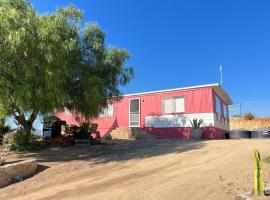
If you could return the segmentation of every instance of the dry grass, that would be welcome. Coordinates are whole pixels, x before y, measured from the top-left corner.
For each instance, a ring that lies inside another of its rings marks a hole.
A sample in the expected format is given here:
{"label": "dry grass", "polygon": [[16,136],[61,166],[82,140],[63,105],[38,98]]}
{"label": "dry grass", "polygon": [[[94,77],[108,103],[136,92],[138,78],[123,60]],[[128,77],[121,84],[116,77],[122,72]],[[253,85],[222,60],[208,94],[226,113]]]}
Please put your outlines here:
{"label": "dry grass", "polygon": [[242,118],[234,118],[230,120],[230,126],[231,130],[234,129],[243,129],[252,130],[258,128],[270,128],[270,118],[256,118],[252,120],[246,120]]}

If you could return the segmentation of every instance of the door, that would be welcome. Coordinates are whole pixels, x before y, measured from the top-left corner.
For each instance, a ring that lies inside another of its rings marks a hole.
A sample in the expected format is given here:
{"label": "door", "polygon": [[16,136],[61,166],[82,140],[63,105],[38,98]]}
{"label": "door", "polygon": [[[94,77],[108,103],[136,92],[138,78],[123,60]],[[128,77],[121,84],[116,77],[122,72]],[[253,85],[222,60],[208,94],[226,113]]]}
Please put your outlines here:
{"label": "door", "polygon": [[134,99],[130,99],[129,104],[129,127],[140,127],[140,99],[138,98]]}

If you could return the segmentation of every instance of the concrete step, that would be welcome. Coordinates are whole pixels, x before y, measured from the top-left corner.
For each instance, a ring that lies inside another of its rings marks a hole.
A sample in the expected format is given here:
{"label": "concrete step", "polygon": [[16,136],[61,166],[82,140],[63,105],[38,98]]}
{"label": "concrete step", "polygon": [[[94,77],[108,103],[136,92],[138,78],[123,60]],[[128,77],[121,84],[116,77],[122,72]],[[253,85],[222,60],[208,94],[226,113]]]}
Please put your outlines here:
{"label": "concrete step", "polygon": [[146,140],[158,138],[155,136],[144,131],[144,129],[140,128],[117,128],[111,132],[111,135],[112,139],[119,139],[136,140]]}

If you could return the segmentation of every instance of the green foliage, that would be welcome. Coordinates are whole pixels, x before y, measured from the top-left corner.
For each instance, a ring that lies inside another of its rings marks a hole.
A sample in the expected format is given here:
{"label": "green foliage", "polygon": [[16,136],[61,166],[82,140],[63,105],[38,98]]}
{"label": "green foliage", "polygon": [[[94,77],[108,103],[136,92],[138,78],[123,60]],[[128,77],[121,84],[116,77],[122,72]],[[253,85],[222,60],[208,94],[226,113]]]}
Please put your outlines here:
{"label": "green foliage", "polygon": [[[129,54],[127,50],[110,47],[107,46],[105,40],[105,34],[98,25],[90,23],[82,24],[82,11],[73,6],[57,9],[54,13],[38,14],[29,2],[25,0],[0,0],[0,88],[0,114],[7,115],[13,115],[17,121],[25,130],[30,131],[33,123],[38,114],[53,113],[55,109],[62,110],[65,106],[72,112],[79,112],[83,118],[97,116],[107,104],[107,99],[114,96],[121,97],[119,86],[125,86],[133,77],[133,68],[126,67],[125,63],[129,58]],[[26,117],[27,112],[30,116]]]}
{"label": "green foliage", "polygon": [[199,129],[203,123],[203,120],[201,119],[197,120],[199,119],[195,118],[192,120],[190,120],[190,123],[193,129]]}
{"label": "green foliage", "polygon": [[2,142],[4,135],[10,131],[11,131],[9,126],[7,126],[5,125],[5,121],[2,119],[0,119],[0,144],[2,144]]}
{"label": "green foliage", "polygon": [[3,140],[4,135],[10,131],[10,128],[9,127],[4,125],[5,124],[0,123],[0,145],[2,142],[2,138]]}
{"label": "green foliage", "polygon": [[5,137],[4,143],[9,145],[10,150],[15,151],[21,152],[26,151],[38,150],[44,147],[42,145],[38,140],[37,142],[37,136],[31,132],[27,132],[23,129],[20,129],[16,131],[16,133],[9,134],[6,138]]}
{"label": "green foliage", "polygon": [[10,131],[10,128],[9,127],[4,125],[0,125],[0,137],[4,135],[5,134]]}
{"label": "green foliage", "polygon": [[97,132],[98,124],[94,123],[91,123],[90,129],[89,127],[91,133],[95,132],[96,130]]}
{"label": "green foliage", "polygon": [[88,122],[84,122],[80,125],[80,129],[78,134],[77,132],[76,139],[89,139],[90,135],[89,132],[90,128],[90,124]]}

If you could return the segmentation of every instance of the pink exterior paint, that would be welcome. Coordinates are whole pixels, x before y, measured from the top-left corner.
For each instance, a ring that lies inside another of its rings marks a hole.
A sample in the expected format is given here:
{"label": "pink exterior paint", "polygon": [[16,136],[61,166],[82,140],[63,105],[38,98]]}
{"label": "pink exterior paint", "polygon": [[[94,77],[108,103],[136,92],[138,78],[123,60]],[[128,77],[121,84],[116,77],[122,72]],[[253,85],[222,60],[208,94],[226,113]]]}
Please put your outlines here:
{"label": "pink exterior paint", "polygon": [[65,123],[70,126],[80,126],[79,122],[76,120],[76,116],[71,114],[66,114],[63,112],[57,112],[59,113],[55,113],[55,116],[60,119],[67,122]]}
{"label": "pink exterior paint", "polygon": [[[145,129],[147,132],[157,136],[158,137],[163,139],[178,138],[182,139],[186,139],[190,138],[190,134],[191,128],[189,127],[182,127],[184,128],[175,127],[173,128],[171,127],[167,128],[145,128]],[[203,130],[202,139],[224,139],[225,134],[227,131],[214,127],[204,127]]]}
{"label": "pink exterior paint", "polygon": [[[145,120],[147,116],[158,116],[165,115],[162,110],[162,99],[170,97],[184,97],[185,105],[185,110],[184,114],[209,113],[215,113],[215,96],[216,94],[213,88],[209,87],[203,87],[201,88],[161,92],[151,93],[145,94],[124,96],[120,101],[113,101],[113,117],[101,117],[97,119],[91,120],[95,123],[98,123],[98,132],[99,130],[102,137],[118,127],[123,128],[129,128],[129,103],[130,99],[139,98],[140,100],[140,128],[144,128],[147,132],[158,135],[161,138],[189,138],[190,132],[191,127],[172,127],[164,128],[145,127]],[[216,127],[204,127],[203,136],[204,139],[213,139],[224,138],[224,133],[227,131]],[[75,124],[75,123],[71,116],[67,117],[60,113],[55,114],[61,119],[67,121],[67,124]],[[173,114],[179,114],[178,112]],[[222,105],[222,99],[221,102]]]}
{"label": "pink exterior paint", "polygon": [[[145,116],[161,115],[165,115],[162,111],[162,98],[178,96],[183,96],[185,100],[185,114],[200,113],[206,113],[215,112],[214,92],[212,88],[201,88],[199,89],[183,91],[176,91],[161,93],[155,93],[143,95],[135,96],[125,96],[121,101],[113,103],[114,108],[114,112],[113,117],[105,117],[94,120],[94,122],[99,124],[98,129],[102,136],[110,132],[117,127],[125,128],[129,128],[129,100],[135,98],[140,98],[141,102],[140,107],[141,112],[140,117],[140,127],[143,128],[145,127]],[[162,138],[185,138],[189,137],[189,132],[190,128],[181,128],[181,134],[179,134],[179,128],[173,128],[153,128],[152,132],[161,133]],[[220,138],[219,129],[209,127],[209,136],[204,136],[204,138]]]}

